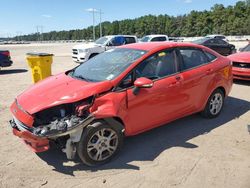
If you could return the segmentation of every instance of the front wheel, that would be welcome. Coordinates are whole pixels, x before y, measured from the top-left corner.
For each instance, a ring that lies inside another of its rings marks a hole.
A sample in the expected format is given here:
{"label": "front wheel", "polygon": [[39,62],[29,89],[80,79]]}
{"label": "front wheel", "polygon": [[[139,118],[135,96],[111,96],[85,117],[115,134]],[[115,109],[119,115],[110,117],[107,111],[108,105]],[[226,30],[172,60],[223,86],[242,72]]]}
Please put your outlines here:
{"label": "front wheel", "polygon": [[90,125],[84,130],[80,140],[77,145],[77,152],[80,158],[83,162],[85,164],[89,166],[94,166],[106,163],[110,160],[118,153],[121,148],[123,140],[123,136],[122,132],[103,121],[99,121]]}
{"label": "front wheel", "polygon": [[216,89],[211,95],[208,100],[205,109],[201,112],[202,116],[203,116],[207,118],[214,118],[218,116],[220,114],[224,104],[224,94],[221,89]]}

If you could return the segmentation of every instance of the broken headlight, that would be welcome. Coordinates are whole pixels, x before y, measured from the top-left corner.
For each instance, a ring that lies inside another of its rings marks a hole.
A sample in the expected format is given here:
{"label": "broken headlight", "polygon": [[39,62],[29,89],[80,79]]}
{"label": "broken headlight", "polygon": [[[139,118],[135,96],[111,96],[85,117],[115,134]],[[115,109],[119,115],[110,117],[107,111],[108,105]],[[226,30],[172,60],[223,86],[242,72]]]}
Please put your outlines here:
{"label": "broken headlight", "polygon": [[47,109],[46,109],[35,114],[35,119],[33,127],[34,127],[34,134],[42,136],[51,135],[55,133],[62,132],[62,133],[78,125],[84,121],[89,115],[89,111],[88,110],[91,105],[92,105],[94,98],[95,97],[89,97],[87,99],[73,103],[68,104],[64,104]]}

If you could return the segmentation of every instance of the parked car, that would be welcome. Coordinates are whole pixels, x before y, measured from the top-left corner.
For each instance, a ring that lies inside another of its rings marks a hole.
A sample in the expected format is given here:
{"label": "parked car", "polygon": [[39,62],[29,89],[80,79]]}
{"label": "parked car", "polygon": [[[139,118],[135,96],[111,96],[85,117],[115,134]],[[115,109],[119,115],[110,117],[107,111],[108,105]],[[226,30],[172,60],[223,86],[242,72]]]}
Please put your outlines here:
{"label": "parked car", "polygon": [[169,41],[169,39],[167,35],[146,35],[148,36],[144,36],[140,41],[141,42],[158,42]]}
{"label": "parked car", "polygon": [[14,134],[22,139],[36,152],[48,151],[50,142],[60,143],[68,158],[73,159],[76,151],[83,162],[88,165],[98,165],[109,161],[121,148],[124,136],[130,136],[135,135],[191,114],[199,112],[206,118],[215,118],[221,113],[225,97],[229,94],[232,84],[232,68],[230,60],[203,46],[184,43],[139,43],[122,46],[105,52],[93,58],[73,69],[51,77],[39,82],[16,97],[10,109],[14,118],[10,123]]}
{"label": "parked car", "polygon": [[13,62],[11,61],[10,52],[6,50],[0,50],[0,70],[2,66],[3,67],[7,67],[11,66]]}
{"label": "parked car", "polygon": [[214,34],[212,35],[207,35],[206,38],[211,38],[220,39],[227,40],[226,37],[226,36],[218,34]]}
{"label": "parked car", "polygon": [[249,44],[248,44],[244,47],[239,49],[241,50],[238,51],[243,52],[250,52],[250,41]]}
{"label": "parked car", "polygon": [[73,61],[77,62],[78,63],[82,63],[95,56],[98,54],[102,53],[105,51],[116,47],[119,46],[127,44],[135,43],[137,42],[137,38],[136,36],[128,35],[111,35],[109,36],[105,36],[100,38],[93,43],[83,44],[77,45],[73,47],[72,51],[72,55]]}
{"label": "parked car", "polygon": [[226,56],[232,54],[236,52],[236,49],[234,45],[230,44],[224,40],[222,39],[214,38],[204,37],[204,38],[193,41],[193,43],[194,43],[205,46],[221,54],[222,55]]}
{"label": "parked car", "polygon": [[245,80],[250,80],[250,45],[249,45],[245,47],[241,52],[230,55],[228,57],[232,62],[233,66],[232,70],[234,79]]}

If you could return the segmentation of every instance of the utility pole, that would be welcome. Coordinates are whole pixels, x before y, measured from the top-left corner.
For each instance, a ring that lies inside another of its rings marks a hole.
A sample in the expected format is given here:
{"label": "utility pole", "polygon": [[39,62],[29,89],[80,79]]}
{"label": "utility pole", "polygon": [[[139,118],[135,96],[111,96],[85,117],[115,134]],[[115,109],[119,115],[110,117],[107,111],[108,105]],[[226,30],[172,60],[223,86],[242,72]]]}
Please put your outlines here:
{"label": "utility pole", "polygon": [[39,26],[36,26],[37,34],[37,41],[39,41]]}
{"label": "utility pole", "polygon": [[41,41],[43,41],[43,30],[44,26],[41,25],[40,27],[41,29]]}
{"label": "utility pole", "polygon": [[85,10],[92,13],[93,21],[93,39],[95,42],[95,13],[99,13],[100,19],[99,28],[100,26],[100,37],[102,37],[102,22],[101,24],[102,20],[102,15],[103,13],[100,8],[99,12],[98,10],[93,8],[90,8]]}
{"label": "utility pole", "polygon": [[93,18],[93,41],[95,41],[95,10],[96,9],[92,8]]}
{"label": "utility pole", "polygon": [[100,15],[100,21],[99,25],[100,29],[100,37],[102,37],[102,16],[103,12],[101,10],[101,8],[99,13]]}
{"label": "utility pole", "polygon": [[36,27],[37,33],[37,41],[39,41],[43,40],[43,30],[44,26],[41,25],[37,25]]}

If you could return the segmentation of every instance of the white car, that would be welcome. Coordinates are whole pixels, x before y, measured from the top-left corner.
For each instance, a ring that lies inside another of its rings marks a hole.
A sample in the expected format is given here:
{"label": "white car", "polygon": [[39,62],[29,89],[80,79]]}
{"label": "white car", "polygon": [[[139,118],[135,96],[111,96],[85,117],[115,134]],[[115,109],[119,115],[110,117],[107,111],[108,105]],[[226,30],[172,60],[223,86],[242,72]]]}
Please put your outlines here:
{"label": "white car", "polygon": [[169,39],[167,35],[146,35],[148,36],[144,36],[140,41],[141,42],[158,42],[165,41],[169,41]]}
{"label": "white car", "polygon": [[78,63],[84,63],[84,62],[98,54],[99,54],[105,51],[117,47],[115,46],[119,46],[132,43],[136,43],[137,42],[137,38],[136,36],[128,35],[108,35],[110,36],[105,36],[100,38],[94,42],[90,43],[77,45],[73,47],[72,51],[72,55],[73,61],[74,61]]}

